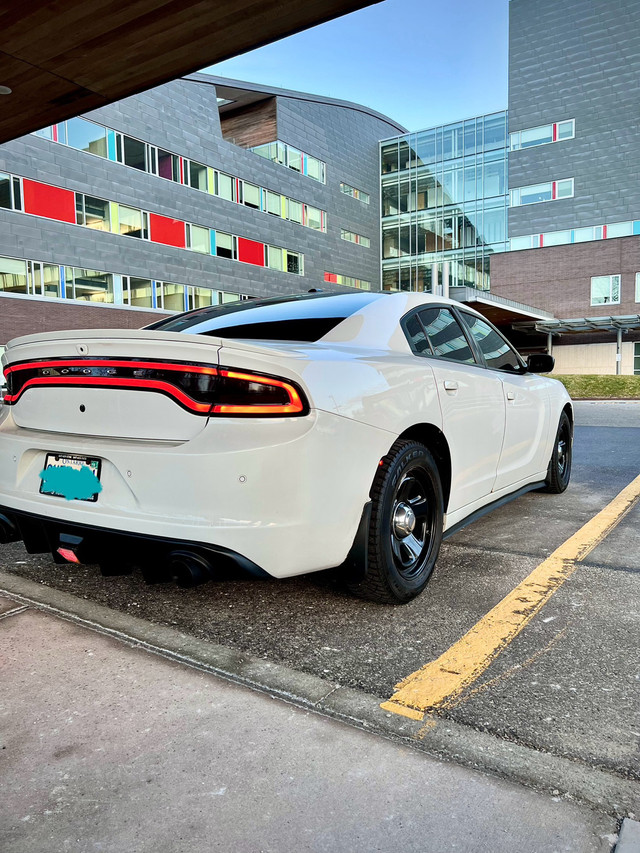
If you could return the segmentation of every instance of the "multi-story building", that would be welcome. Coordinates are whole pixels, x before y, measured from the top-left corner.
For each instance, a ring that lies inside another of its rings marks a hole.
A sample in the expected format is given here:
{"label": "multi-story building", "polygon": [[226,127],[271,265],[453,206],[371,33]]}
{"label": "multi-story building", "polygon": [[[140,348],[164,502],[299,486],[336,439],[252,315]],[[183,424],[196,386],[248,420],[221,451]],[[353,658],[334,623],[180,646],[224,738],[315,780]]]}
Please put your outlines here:
{"label": "multi-story building", "polygon": [[528,302],[553,312],[558,320],[538,323],[540,331],[554,332],[553,347],[558,372],[607,373],[640,373],[640,166],[638,78],[640,74],[640,4],[635,0],[535,0],[510,0],[509,103],[510,252],[494,257],[491,278],[492,292]]}
{"label": "multi-story building", "polygon": [[507,182],[507,166],[506,115],[505,111],[385,140],[381,144],[382,254],[382,289],[429,291],[445,278],[451,286],[464,285],[484,290],[489,289],[489,266],[491,254],[507,250],[506,213],[508,195]]}
{"label": "multi-story building", "polygon": [[372,110],[346,102],[195,74],[0,146],[0,345],[18,334],[67,328],[110,327],[137,328],[165,313],[252,296],[277,295],[312,289],[379,288],[379,212],[378,139],[405,129]]}
{"label": "multi-story building", "polygon": [[559,372],[606,373],[640,373],[640,146],[638,142],[638,76],[640,72],[640,4],[635,0],[573,0],[560,4],[553,0],[510,0],[510,34],[508,136],[504,133],[505,112],[400,136],[381,142],[382,222],[382,287],[428,290],[434,285],[471,286],[539,310],[537,315],[510,318],[506,330],[522,348],[552,348]]}
{"label": "multi-story building", "polygon": [[73,327],[137,327],[166,312],[248,296],[275,295],[318,288],[403,289],[446,292],[483,310],[523,349],[553,349],[559,372],[640,373],[640,161],[637,81],[640,70],[640,4],[634,0],[510,0],[509,110],[412,133],[372,110],[343,101],[196,74],[0,146],[0,346],[17,333]]}

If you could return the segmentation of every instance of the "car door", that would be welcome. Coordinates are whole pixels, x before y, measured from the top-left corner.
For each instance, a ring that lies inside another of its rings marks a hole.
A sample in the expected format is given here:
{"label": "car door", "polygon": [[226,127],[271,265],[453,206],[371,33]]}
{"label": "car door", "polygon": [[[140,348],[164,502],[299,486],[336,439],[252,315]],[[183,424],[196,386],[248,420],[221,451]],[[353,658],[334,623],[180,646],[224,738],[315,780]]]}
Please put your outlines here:
{"label": "car door", "polygon": [[413,327],[419,321],[424,338],[424,343],[417,343],[421,336],[418,331],[407,328],[415,352],[421,352],[428,357],[436,380],[443,421],[443,430],[450,448],[452,472],[451,491],[448,512],[452,513],[489,495],[493,488],[503,440],[505,420],[505,402],[500,375],[479,364],[465,332],[449,306],[428,306],[417,310],[410,320]]}
{"label": "car door", "polygon": [[502,383],[506,414],[505,436],[494,487],[495,491],[511,486],[545,471],[549,460],[545,458],[549,425],[549,410],[547,384],[541,377],[527,372],[524,363],[513,347],[492,324],[463,309],[458,310],[483,357],[489,372],[500,377]]}

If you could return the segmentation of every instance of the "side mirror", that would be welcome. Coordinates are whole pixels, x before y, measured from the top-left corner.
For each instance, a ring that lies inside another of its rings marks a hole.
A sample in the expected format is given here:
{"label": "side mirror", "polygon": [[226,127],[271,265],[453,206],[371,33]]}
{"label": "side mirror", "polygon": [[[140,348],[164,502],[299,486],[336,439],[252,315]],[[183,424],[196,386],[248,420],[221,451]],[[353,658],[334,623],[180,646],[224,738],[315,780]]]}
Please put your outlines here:
{"label": "side mirror", "polygon": [[527,358],[527,370],[531,373],[552,373],[555,363],[554,357],[545,353],[538,353],[536,354],[530,354]]}

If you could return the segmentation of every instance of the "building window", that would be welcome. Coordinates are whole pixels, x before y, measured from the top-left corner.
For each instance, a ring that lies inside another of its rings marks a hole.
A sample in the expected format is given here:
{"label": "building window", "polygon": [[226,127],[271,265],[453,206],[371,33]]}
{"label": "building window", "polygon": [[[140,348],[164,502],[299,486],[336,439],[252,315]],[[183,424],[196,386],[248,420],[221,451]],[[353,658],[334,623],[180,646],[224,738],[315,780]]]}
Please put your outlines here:
{"label": "building window", "polygon": [[110,218],[110,206],[109,202],[104,200],[85,195],[80,193],[76,193],[76,224],[102,231],[111,231]]}
{"label": "building window", "polygon": [[121,160],[124,164],[142,171],[148,171],[146,151],[147,145],[143,142],[122,134],[122,142],[120,148]]}
{"label": "building window", "polygon": [[348,231],[344,229],[341,229],[341,239],[369,248],[370,246],[370,238]]}
{"label": "building window", "polygon": [[106,128],[82,118],[77,117],[68,120],[66,123],[67,131],[67,145],[75,149],[96,155],[105,158],[107,157],[107,135]]}
{"label": "building window", "polygon": [[574,193],[574,178],[554,181],[512,189],[510,192],[510,203],[512,207],[521,206],[536,203],[573,197]]}
{"label": "building window", "polygon": [[218,182],[217,193],[220,197],[230,201],[235,201],[236,198],[235,193],[235,179],[227,174],[219,173],[218,176]]}
{"label": "building window", "polygon": [[565,140],[570,139],[575,137],[575,119],[570,119],[541,126],[517,131],[510,133],[510,148],[512,151]]}
{"label": "building window", "polygon": [[562,245],[571,243],[571,230],[563,230],[565,231],[548,232],[541,235],[542,245],[546,247],[549,246]]}
{"label": "building window", "polygon": [[278,194],[268,190],[265,190],[266,202],[266,212],[272,215],[278,216],[282,216],[282,197]]}
{"label": "building window", "polygon": [[198,190],[206,192],[208,188],[207,171],[207,167],[204,165],[191,160],[185,162],[186,178],[185,182],[191,187]]}
{"label": "building window", "polygon": [[634,342],[634,375],[640,375],[640,342]]}
{"label": "building window", "polygon": [[635,302],[640,302],[640,272],[637,272],[635,278]]}
{"label": "building window", "polygon": [[326,163],[287,144],[279,141],[253,147],[248,149],[260,156],[287,167],[314,180],[322,183],[326,183]]}
{"label": "building window", "polygon": [[287,250],[284,250],[286,257],[286,272],[298,275],[303,275],[302,256],[301,254]]}
{"label": "building window", "polygon": [[156,151],[156,166],[158,176],[176,182],[180,183],[180,169],[179,156],[158,148]]}
{"label": "building window", "polygon": [[279,271],[283,271],[284,269],[283,249],[274,246],[268,245],[265,246],[266,256],[266,265],[271,269]]}
{"label": "building window", "polygon": [[118,205],[119,229],[120,234],[136,238],[149,239],[148,216],[146,212],[121,205]]}
{"label": "building window", "polygon": [[2,257],[0,260],[0,291],[7,293],[19,293],[28,294],[27,266],[26,261]]}
{"label": "building window", "polygon": [[114,304],[114,297],[113,274],[93,270],[65,267],[65,292],[66,298],[75,300],[110,304]]}
{"label": "building window", "polygon": [[302,152],[290,146],[287,146],[287,167],[297,172],[302,173]]}
{"label": "building window", "polygon": [[616,304],[620,304],[620,275],[607,275],[605,276],[597,276],[591,278],[591,305]]}
{"label": "building window", "polygon": [[243,197],[244,205],[251,208],[260,210],[261,204],[261,195],[259,187],[245,181],[243,184]]}
{"label": "building window", "polygon": [[326,228],[324,224],[324,218],[323,211],[309,205],[304,206],[305,213],[304,224],[308,227],[320,231],[326,231]]}
{"label": "building window", "polygon": [[342,182],[340,184],[340,191],[345,194],[357,199],[366,204],[370,203],[370,194],[363,191]]}
{"label": "building window", "polygon": [[206,287],[186,286],[187,306],[187,310],[192,310],[197,308],[201,308],[219,304],[218,292]]}
{"label": "building window", "polygon": [[631,236],[633,233],[633,222],[631,221],[625,222],[608,224],[606,235],[607,239],[616,237]]}
{"label": "building window", "polygon": [[156,297],[157,307],[163,310],[181,312],[185,310],[185,289],[184,285],[167,282],[156,282]]}
{"label": "building window", "polygon": [[35,262],[28,261],[28,270],[31,280],[30,292],[34,295],[55,298],[61,298],[61,286],[60,267],[56,264],[50,264],[34,261]]}
{"label": "building window", "polygon": [[186,248],[198,252],[205,254],[210,254],[210,232],[208,228],[187,223],[186,226]]}
{"label": "building window", "polygon": [[20,179],[4,173],[0,173],[0,208],[4,208],[12,210],[22,210],[22,197],[20,183]]}
{"label": "building window", "polygon": [[123,300],[124,304],[138,307],[153,308],[153,288],[152,281],[148,279],[129,276],[122,276]]}
{"label": "building window", "polygon": [[371,290],[371,283],[365,280],[361,280],[354,277],[324,271],[324,281],[327,282],[356,288],[368,291]]}
{"label": "building window", "polygon": [[298,224],[302,224],[303,208],[303,204],[292,199],[287,199],[287,219]]}
{"label": "building window", "polygon": [[223,257],[234,260],[237,260],[237,240],[235,236],[219,231],[215,231],[215,239],[216,255],[219,257]]}

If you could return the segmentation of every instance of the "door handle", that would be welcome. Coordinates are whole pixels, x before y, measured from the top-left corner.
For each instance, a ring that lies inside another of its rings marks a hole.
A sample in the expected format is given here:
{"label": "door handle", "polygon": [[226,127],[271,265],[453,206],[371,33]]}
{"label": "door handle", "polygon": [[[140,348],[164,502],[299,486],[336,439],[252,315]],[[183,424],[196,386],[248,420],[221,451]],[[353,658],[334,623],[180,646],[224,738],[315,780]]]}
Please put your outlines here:
{"label": "door handle", "polygon": [[515,398],[515,392],[511,391],[507,391],[506,397],[507,395],[507,400],[513,401]]}
{"label": "door handle", "polygon": [[458,391],[459,386],[457,381],[449,380],[444,380],[444,389],[447,391]]}

